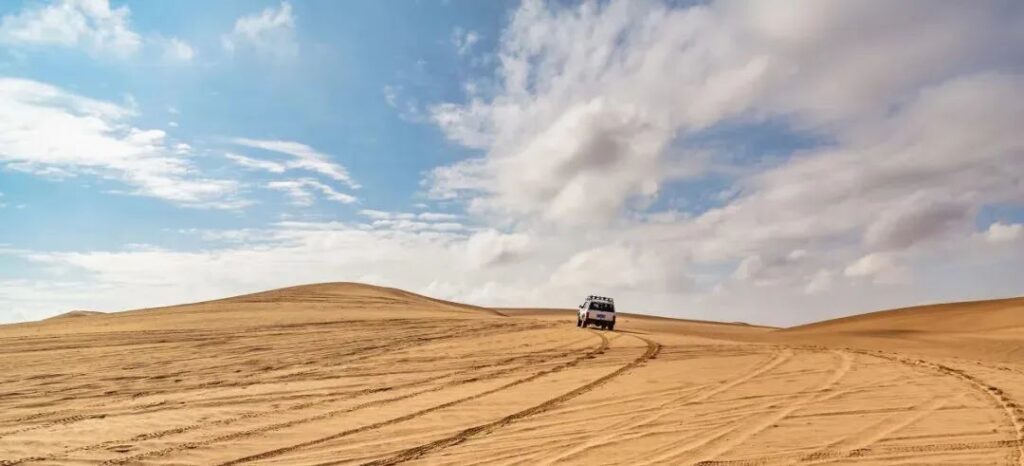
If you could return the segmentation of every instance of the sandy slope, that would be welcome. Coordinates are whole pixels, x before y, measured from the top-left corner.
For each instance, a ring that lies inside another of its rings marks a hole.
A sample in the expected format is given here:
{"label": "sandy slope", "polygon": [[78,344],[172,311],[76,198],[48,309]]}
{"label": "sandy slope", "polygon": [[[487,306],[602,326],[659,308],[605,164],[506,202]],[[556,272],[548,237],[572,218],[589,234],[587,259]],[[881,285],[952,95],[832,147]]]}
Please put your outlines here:
{"label": "sandy slope", "polygon": [[993,362],[1024,362],[1024,297],[996,300],[932,305],[870,313],[782,330],[776,336],[782,341],[794,339],[799,341],[916,353],[932,356],[967,358]]}
{"label": "sandy slope", "polygon": [[[0,461],[4,464],[476,464],[684,464],[705,461],[744,464],[893,463],[1024,464],[1024,415],[1017,400],[1024,400],[1024,366],[999,359],[1015,354],[996,351],[994,358],[950,359],[951,354],[916,355],[870,345],[888,325],[876,317],[784,331],[761,327],[625,316],[613,333],[575,328],[572,313],[517,310],[493,311],[434,300],[398,290],[347,284],[327,284],[285,289],[205,303],[113,314],[97,314],[0,327]],[[1009,325],[942,328],[938,338],[949,338],[954,332],[1020,343],[1016,314],[998,303],[988,312],[1007,317]],[[904,322],[916,338],[927,331],[929,314]],[[904,331],[884,341],[898,346]],[[966,357],[989,354],[968,349]]]}

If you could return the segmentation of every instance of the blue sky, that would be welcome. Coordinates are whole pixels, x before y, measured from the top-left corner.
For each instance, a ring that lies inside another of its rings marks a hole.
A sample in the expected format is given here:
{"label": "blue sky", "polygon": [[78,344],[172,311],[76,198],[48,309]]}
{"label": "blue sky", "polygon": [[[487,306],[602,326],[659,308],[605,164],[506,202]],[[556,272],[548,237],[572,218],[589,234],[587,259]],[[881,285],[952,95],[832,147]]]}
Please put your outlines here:
{"label": "blue sky", "polygon": [[[163,59],[162,51],[126,59],[40,45],[9,49],[4,66],[7,75],[43,82],[87,97],[123,104],[130,101],[140,114],[132,122],[140,127],[161,129],[177,140],[188,142],[199,156],[232,150],[240,154],[248,152],[227,142],[236,137],[297,141],[324,151],[374,192],[357,206],[323,205],[309,206],[314,214],[351,219],[359,208],[397,209],[416,202],[420,172],[449,161],[461,151],[448,145],[438,129],[406,122],[387,102],[384,86],[391,86],[426,102],[444,100],[458,95],[461,76],[473,72],[464,65],[452,43],[452,31],[461,24],[497,26],[506,9],[468,11],[445,4],[417,5],[399,15],[374,3],[344,5],[326,4],[324,12],[303,4],[291,5],[291,14],[302,27],[291,28],[290,44],[269,47],[297,47],[295,56],[276,56],[274,51],[257,50],[230,54],[222,47],[221,37],[239,17],[281,7],[270,1],[262,7],[250,2],[218,3],[212,9],[204,2],[179,2],[173,6],[147,3],[122,5],[131,10],[131,25],[143,38],[170,35],[188,43],[196,55],[185,62]],[[109,225],[89,236],[66,228],[66,215],[35,217],[30,211],[12,212],[14,222],[31,222],[31,228],[4,229],[1,241],[39,247],[116,247],[129,238],[110,235],[110,227],[129,230],[128,237],[146,237],[183,224],[195,228],[237,227],[275,219],[288,204],[272,192],[251,192],[249,198],[260,203],[231,215],[201,209],[183,212],[174,205],[154,199],[108,194],[117,184],[85,178],[57,184],[31,175],[8,171],[3,174],[8,203],[32,203],[40,211],[65,210],[79,222]],[[215,156],[195,161],[206,172],[231,177],[237,167]],[[11,15],[40,4],[19,5],[6,3],[0,13]]]}
{"label": "blue sky", "polygon": [[840,0],[783,6],[740,2],[373,2],[127,2],[99,0],[55,0],[0,3],[0,323],[35,319],[75,309],[117,310],[198,300],[298,283],[351,280],[401,287],[439,297],[495,305],[572,305],[582,294],[614,294],[634,312],[787,325],[889,306],[1020,294],[1024,244],[1024,145],[1013,124],[1022,120],[1024,8],[992,2],[971,7],[908,1],[897,6]]}

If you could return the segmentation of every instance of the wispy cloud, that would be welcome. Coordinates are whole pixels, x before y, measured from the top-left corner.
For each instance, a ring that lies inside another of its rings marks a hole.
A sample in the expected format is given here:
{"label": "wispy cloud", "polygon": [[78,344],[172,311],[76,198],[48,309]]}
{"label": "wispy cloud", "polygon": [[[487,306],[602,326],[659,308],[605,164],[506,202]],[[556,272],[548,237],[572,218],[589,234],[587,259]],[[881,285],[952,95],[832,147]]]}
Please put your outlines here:
{"label": "wispy cloud", "polygon": [[461,26],[454,29],[452,36],[452,42],[455,47],[457,52],[460,56],[468,54],[476,43],[481,39],[477,32],[470,30],[464,30]]}
{"label": "wispy cloud", "polygon": [[282,191],[290,197],[293,204],[303,206],[308,206],[313,204],[315,199],[314,191],[319,191],[320,195],[329,200],[344,204],[351,204],[357,202],[357,198],[347,194],[339,192],[327,185],[309,178],[296,180],[274,181],[267,183],[268,188],[274,190]]}
{"label": "wispy cloud", "polygon": [[283,173],[287,168],[285,164],[272,161],[253,158],[232,153],[226,153],[225,157],[238,165],[246,168],[270,172],[273,173]]}
{"label": "wispy cloud", "polygon": [[249,51],[278,58],[292,57],[298,53],[298,45],[294,37],[294,31],[296,20],[290,3],[284,1],[276,8],[268,7],[260,12],[243,16],[237,19],[232,30],[221,37],[222,46],[229,53],[236,53],[244,51]]}
{"label": "wispy cloud", "polygon": [[164,53],[163,52],[164,59],[168,61],[185,62],[190,62],[196,55],[195,49],[187,42],[176,37],[172,37],[163,41]]}
{"label": "wispy cloud", "polygon": [[156,129],[142,129],[131,126],[130,119],[135,113],[134,109],[113,103],[80,96],[51,85],[23,79],[0,78],[0,133],[7,136],[0,138],[0,161],[10,168],[40,175],[61,177],[88,175],[118,180],[132,187],[125,193],[158,198],[191,207],[236,208],[246,204],[236,196],[239,187],[236,181],[203,177],[195,166],[169,141],[166,132]]}
{"label": "wispy cloud", "polygon": [[[284,167],[290,169],[302,169],[318,173],[340,182],[344,183],[353,189],[359,189],[359,184],[354,181],[345,167],[340,164],[330,161],[331,157],[305,144],[293,141],[271,140],[262,140],[243,138],[237,138],[230,140],[235,144],[242,146],[280,153],[292,156],[294,158],[283,163]],[[243,161],[236,156],[233,160],[241,164],[247,163],[252,167],[254,158]]]}

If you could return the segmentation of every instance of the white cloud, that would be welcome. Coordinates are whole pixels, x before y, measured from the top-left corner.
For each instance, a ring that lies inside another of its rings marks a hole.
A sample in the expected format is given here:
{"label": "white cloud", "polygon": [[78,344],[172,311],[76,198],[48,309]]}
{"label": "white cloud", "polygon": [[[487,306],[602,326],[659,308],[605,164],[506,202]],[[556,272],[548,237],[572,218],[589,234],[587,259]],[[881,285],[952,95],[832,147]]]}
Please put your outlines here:
{"label": "white cloud", "polygon": [[449,103],[438,104],[430,109],[431,118],[434,123],[438,125],[449,139],[467,147],[482,149],[490,147],[494,143],[493,124],[490,120],[490,107],[479,100],[474,100],[466,106]]}
{"label": "white cloud", "polygon": [[195,54],[194,48],[188,43],[176,37],[172,37],[164,42],[164,58],[169,61],[188,62],[194,58]]}
{"label": "white cloud", "polygon": [[867,278],[878,284],[898,284],[903,283],[909,280],[909,269],[896,263],[892,255],[883,253],[872,253],[862,257],[844,269],[844,274],[848,277],[862,277]]}
{"label": "white cloud", "polygon": [[[615,218],[632,199],[645,199],[658,193],[660,186],[678,177],[671,157],[686,156],[670,149],[674,140],[717,123],[743,117],[787,116],[798,126],[824,130],[855,131],[860,123],[884,119],[887,108],[915,95],[921,86],[941,81],[967,69],[1004,63],[1001,45],[1022,39],[1019,16],[982,8],[965,12],[960,6],[907,2],[886,10],[853,1],[799,2],[782,7],[717,2],[685,8],[670,8],[658,3],[620,1],[564,7],[533,1],[522,4],[503,33],[499,54],[499,91],[487,98],[475,98],[463,104],[447,103],[433,107],[433,119],[452,141],[487,150],[486,157],[435,170],[429,191],[449,198],[461,191],[476,211],[562,223]],[[858,24],[858,34],[845,34],[841,24]]]}
{"label": "white cloud", "polygon": [[397,90],[394,86],[388,85],[383,86],[383,92],[386,102],[390,107],[394,108],[398,108],[398,95]]}
{"label": "white cloud", "polygon": [[81,47],[93,53],[108,53],[120,56],[131,55],[139,49],[142,43],[141,37],[130,28],[130,9],[126,6],[112,8],[107,0],[61,0],[46,5],[30,6],[16,13],[9,14],[0,19],[0,43],[38,45],[54,45],[68,47]]}
{"label": "white cloud", "polygon": [[1001,222],[996,222],[991,224],[984,234],[986,240],[993,243],[1011,242],[1020,239],[1024,236],[1024,225],[1020,224],[1005,224]]}
{"label": "white cloud", "polygon": [[467,229],[466,226],[455,222],[429,222],[401,219],[384,219],[372,221],[367,229],[384,230],[390,230],[410,232],[434,231],[439,232],[461,232]]}
{"label": "white cloud", "polygon": [[759,274],[765,267],[763,261],[759,255],[753,255],[742,260],[734,272],[732,277],[742,280],[748,280],[753,278]]}
{"label": "white cloud", "polygon": [[531,238],[524,234],[504,234],[494,230],[487,230],[473,234],[466,243],[466,250],[467,258],[472,266],[478,268],[494,265],[504,264],[523,259],[531,250]]}
{"label": "white cloud", "polygon": [[369,218],[372,222],[362,225],[368,229],[379,229],[405,231],[409,232],[428,231],[461,232],[468,230],[468,226],[453,220],[461,218],[457,215],[427,212],[418,214],[403,212],[393,212],[369,209],[364,209],[357,212],[363,216]]}
{"label": "white cloud", "polygon": [[671,259],[655,251],[623,243],[614,243],[586,250],[575,254],[560,266],[551,276],[551,282],[555,285],[571,291],[576,295],[597,292],[593,290],[635,290],[655,293],[673,290],[684,290],[691,287],[692,280],[682,272],[682,263],[673,263]]}
{"label": "white cloud", "polygon": [[479,41],[480,37],[477,32],[458,27],[454,29],[452,36],[452,42],[455,47],[457,52],[460,56],[469,53],[475,44]]}
{"label": "white cloud", "polygon": [[347,194],[336,191],[327,185],[312,179],[306,178],[304,179],[280,181],[272,181],[267,184],[267,188],[284,192],[291,198],[293,204],[303,206],[313,205],[314,199],[313,191],[319,191],[321,196],[329,200],[344,204],[351,204],[357,202],[357,198]]}
{"label": "white cloud", "polygon": [[246,204],[235,197],[238,187],[237,181],[204,178],[180,150],[180,144],[172,146],[163,130],[134,128],[128,122],[135,113],[132,109],[108,102],[86,98],[40,82],[18,79],[0,78],[0,135],[0,161],[10,168],[46,176],[66,177],[83,174],[118,180],[132,187],[128,194],[154,197],[192,207],[236,208]]}
{"label": "white cloud", "polygon": [[236,138],[231,141],[238,145],[291,155],[294,159],[284,163],[285,167],[290,169],[295,168],[316,172],[346,184],[351,188],[356,189],[360,187],[351,177],[346,168],[339,164],[330,161],[330,156],[320,152],[307,145],[298,142],[275,140],[260,140],[244,138]]}
{"label": "white cloud", "polygon": [[281,173],[285,172],[286,168],[284,164],[271,161],[252,158],[232,153],[226,153],[225,157],[238,165],[246,168],[265,171],[273,173]]}
{"label": "white cloud", "polygon": [[292,57],[298,53],[298,46],[294,36],[295,20],[291,4],[287,2],[281,2],[278,8],[269,7],[258,13],[242,16],[236,20],[233,30],[221,37],[222,46],[227,52],[232,54],[242,51],[250,51],[278,58]]}
{"label": "white cloud", "polygon": [[834,273],[826,269],[820,269],[810,279],[804,289],[805,294],[820,294],[828,292],[832,289],[833,278]]}
{"label": "white cloud", "polygon": [[428,221],[447,221],[459,219],[461,216],[454,214],[431,212],[422,212],[417,215],[417,218]]}
{"label": "white cloud", "polygon": [[359,211],[359,214],[375,220],[387,220],[399,218],[402,219],[412,219],[416,217],[412,214],[396,213],[370,209],[364,209]]}
{"label": "white cloud", "polygon": [[398,111],[398,116],[405,121],[414,122],[421,122],[426,120],[422,110],[414,99],[403,99],[400,94],[402,90],[402,86],[385,85],[382,90],[385,100],[388,106]]}

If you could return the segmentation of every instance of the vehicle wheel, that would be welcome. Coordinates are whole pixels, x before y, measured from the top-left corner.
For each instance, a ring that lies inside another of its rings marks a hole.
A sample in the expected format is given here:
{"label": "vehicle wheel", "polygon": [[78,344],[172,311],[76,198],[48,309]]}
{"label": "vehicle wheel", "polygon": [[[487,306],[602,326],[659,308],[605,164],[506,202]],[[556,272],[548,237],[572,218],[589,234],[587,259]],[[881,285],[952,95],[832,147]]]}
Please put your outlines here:
{"label": "vehicle wheel", "polygon": [[583,320],[582,324],[582,328],[587,328],[589,322],[587,320]]}
{"label": "vehicle wheel", "polygon": [[608,327],[608,330],[613,331],[614,329],[614,324],[610,324]]}

